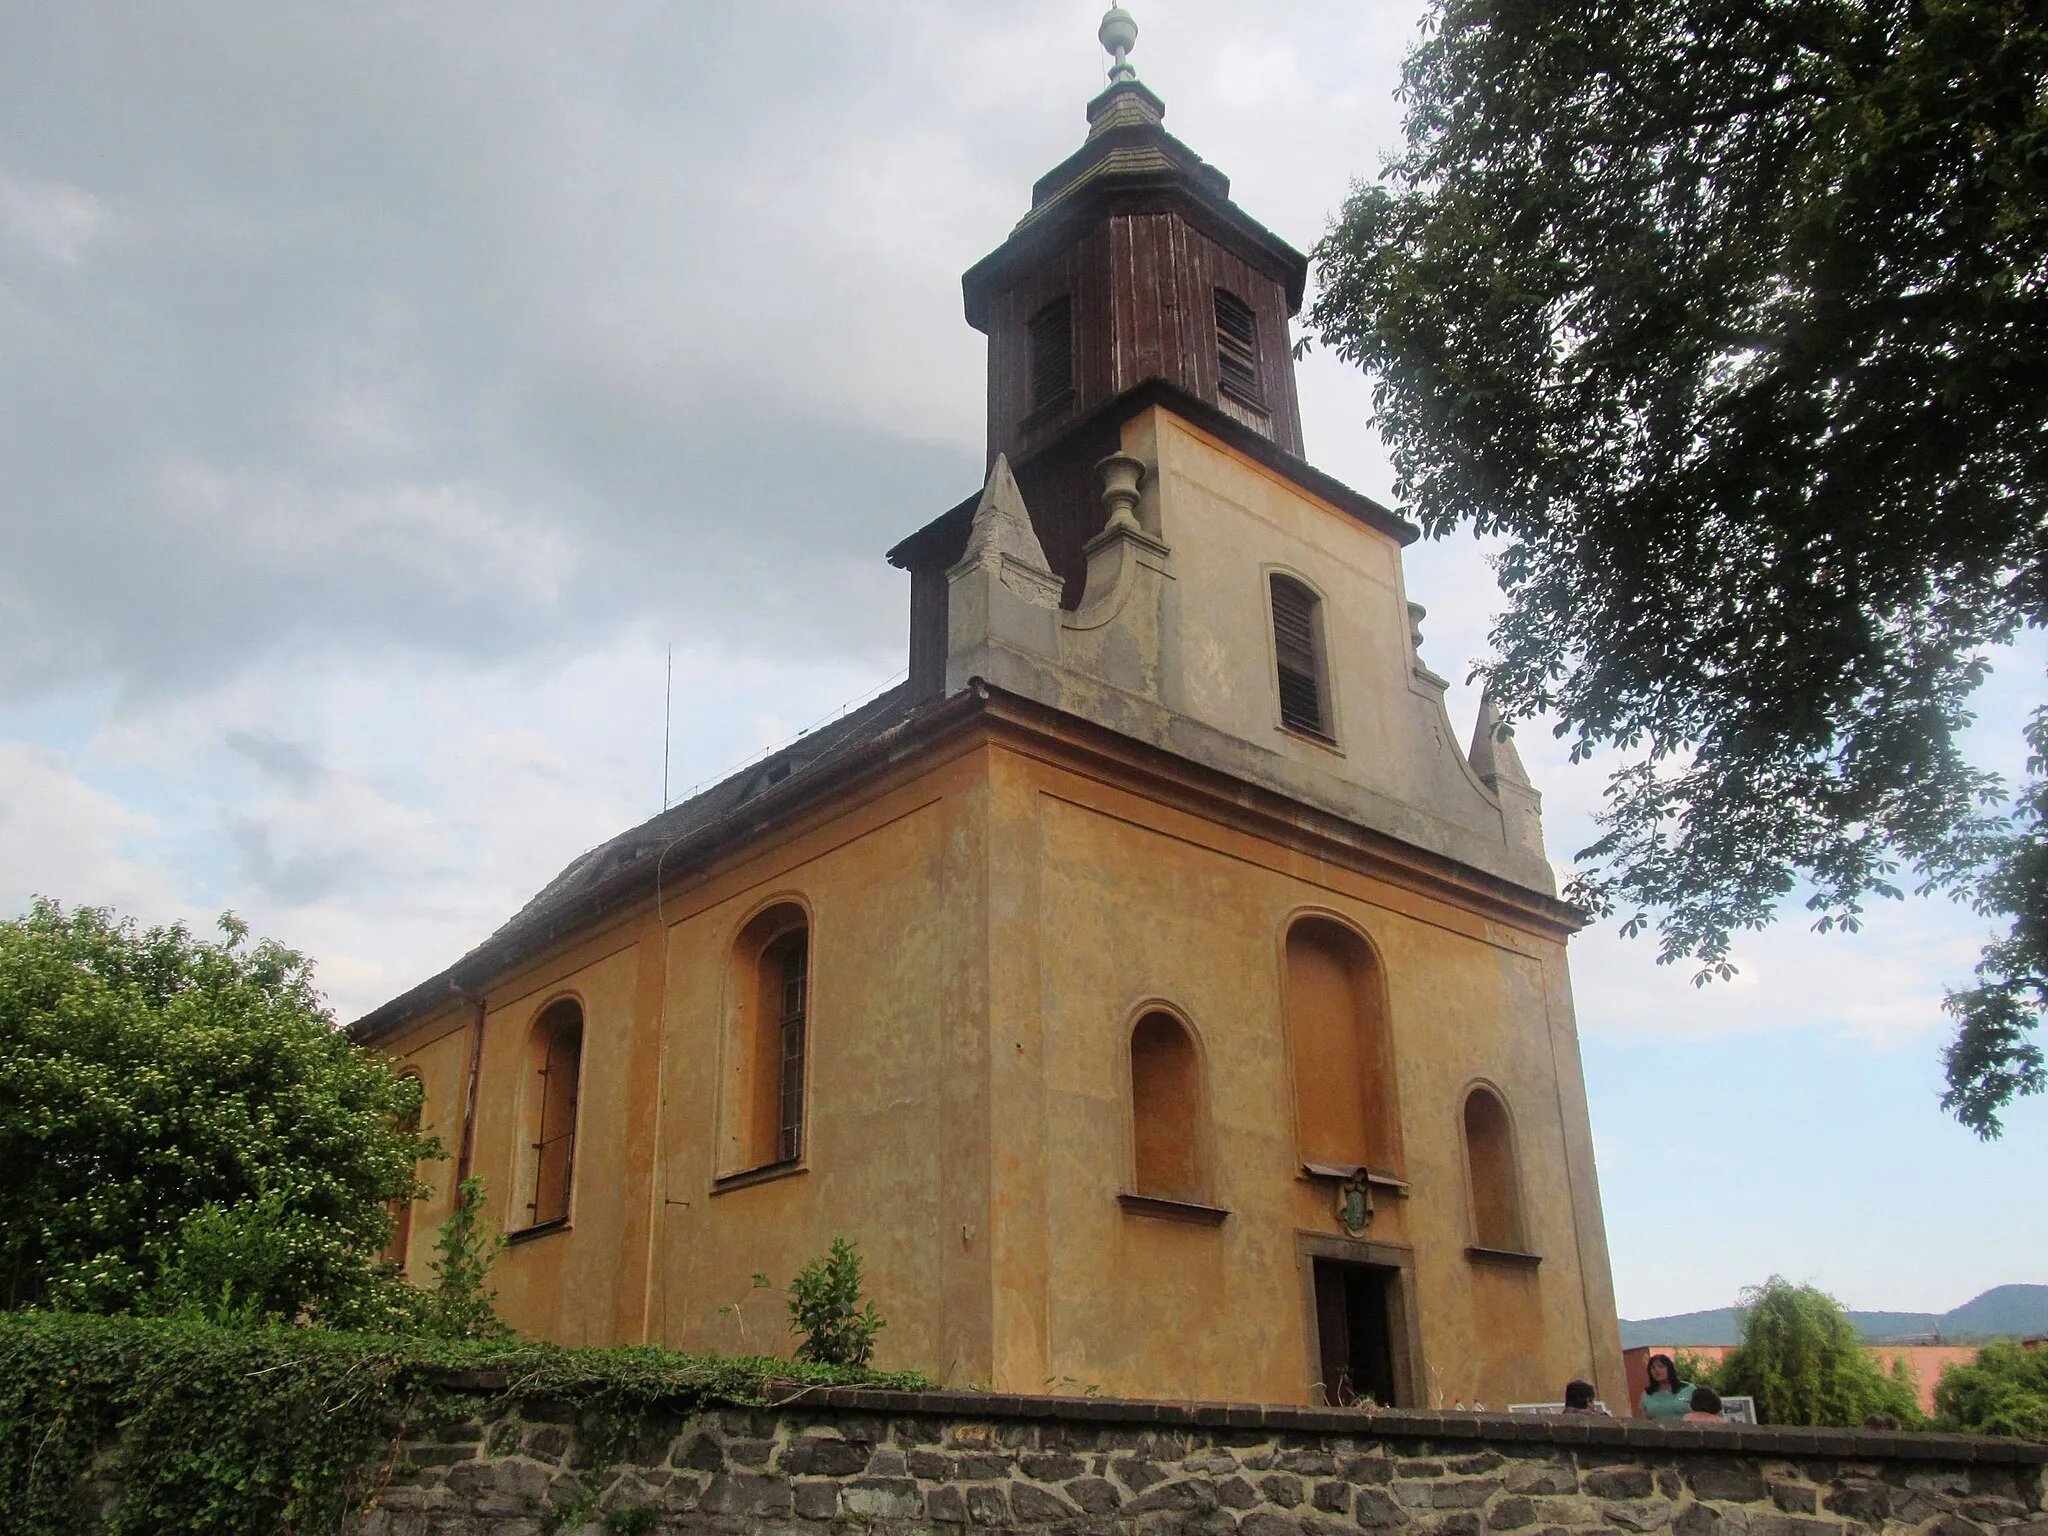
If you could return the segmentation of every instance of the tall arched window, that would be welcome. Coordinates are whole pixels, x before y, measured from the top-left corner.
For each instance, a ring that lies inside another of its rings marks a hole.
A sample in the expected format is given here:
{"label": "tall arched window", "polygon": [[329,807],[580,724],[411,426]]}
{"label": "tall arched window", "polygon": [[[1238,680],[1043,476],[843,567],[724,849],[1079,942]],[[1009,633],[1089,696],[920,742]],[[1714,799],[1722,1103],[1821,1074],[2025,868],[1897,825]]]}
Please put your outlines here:
{"label": "tall arched window", "polygon": [[[392,1236],[383,1256],[401,1271],[405,1269],[409,1255],[414,1201],[408,1197],[391,1201],[389,1211],[392,1222]],[[422,1102],[399,1122],[398,1130],[409,1134],[418,1132],[422,1121],[424,1100],[422,1096]],[[421,1084],[423,1094],[424,1086],[418,1071],[405,1071],[399,1077]]]}
{"label": "tall arched window", "polygon": [[1475,1245],[1506,1252],[1525,1251],[1512,1125],[1505,1105],[1492,1089],[1480,1084],[1468,1091],[1463,1108],[1464,1128]]}
{"label": "tall arched window", "polygon": [[1401,1140],[1392,1048],[1386,1013],[1384,979],[1372,950],[1355,932],[1327,918],[1307,917],[1294,923],[1286,938],[1287,1007],[1300,1154],[1304,1162],[1344,1168],[1363,1166],[1399,1175]]}
{"label": "tall arched window", "polygon": [[1199,1059],[1193,1039],[1180,1020],[1161,1010],[1142,1015],[1129,1037],[1135,1184],[1134,1193],[1159,1199],[1200,1204],[1207,1195],[1201,1152],[1202,1095]]}
{"label": "tall arched window", "polygon": [[805,1128],[805,1085],[809,1014],[809,934],[804,911],[794,904],[780,904],[749,921],[735,947],[735,979],[739,1010],[732,1143],[731,1172],[796,1161],[803,1156]]}
{"label": "tall arched window", "polygon": [[550,1005],[536,1020],[528,1058],[532,1075],[528,1113],[531,1183],[528,1204],[529,1226],[540,1227],[568,1219],[577,1129],[584,1018],[581,1005],[566,997]]}
{"label": "tall arched window", "polygon": [[1331,735],[1327,677],[1319,598],[1302,583],[1277,572],[1270,577],[1270,593],[1281,722],[1289,728],[1328,739]]}

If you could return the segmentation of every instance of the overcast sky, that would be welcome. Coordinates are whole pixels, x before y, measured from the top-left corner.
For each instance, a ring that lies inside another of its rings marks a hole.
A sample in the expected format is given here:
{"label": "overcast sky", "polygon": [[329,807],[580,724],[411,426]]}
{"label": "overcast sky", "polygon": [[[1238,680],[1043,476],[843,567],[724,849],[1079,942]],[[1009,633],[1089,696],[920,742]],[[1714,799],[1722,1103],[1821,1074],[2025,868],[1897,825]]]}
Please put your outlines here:
{"label": "overcast sky", "polygon": [[[984,427],[983,340],[962,321],[958,277],[1027,208],[1030,182],[1077,147],[1102,71],[1095,0],[579,0],[569,3],[14,0],[0,20],[0,912],[40,894],[201,923],[225,907],[316,957],[337,1011],[351,1017],[455,958],[578,852],[660,807],[664,653],[675,651],[673,782],[679,794],[890,681],[902,668],[908,589],[880,552],[976,486]],[[1703,990],[1607,930],[1581,936],[1573,960],[1611,1244],[1624,1316],[1718,1306],[1775,1270],[1826,1285],[1854,1306],[1946,1310],[1996,1282],[2048,1280],[2048,1212],[2019,1194],[2048,1155],[2048,1108],[2017,1108],[2004,1143],[1983,1147],[1937,1112],[1942,987],[1967,978],[1983,926],[1955,908],[1915,902],[1879,912],[1861,936],[1815,938],[1794,918],[1739,945],[1740,981]],[[1168,100],[1168,127],[1227,172],[1245,209],[1303,249],[1398,136],[1397,69],[1421,15],[1413,0],[1137,0],[1139,73]],[[1481,550],[1459,539],[1409,552],[1410,586],[1462,730],[1477,704],[1462,680],[1499,598]],[[1319,353],[1301,371],[1309,456],[1365,492],[1392,497],[1363,378]],[[1520,733],[1559,865],[1586,843],[1603,776],[1532,727]],[[2009,769],[2041,656],[2003,667],[1982,700],[1982,756]]]}

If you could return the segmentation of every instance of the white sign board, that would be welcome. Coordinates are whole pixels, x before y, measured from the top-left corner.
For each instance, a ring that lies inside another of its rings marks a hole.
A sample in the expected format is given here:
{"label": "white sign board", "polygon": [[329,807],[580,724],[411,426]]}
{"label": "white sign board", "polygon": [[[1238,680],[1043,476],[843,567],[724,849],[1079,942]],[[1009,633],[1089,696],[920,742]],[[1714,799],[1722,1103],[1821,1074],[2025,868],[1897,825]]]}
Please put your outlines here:
{"label": "white sign board", "polygon": [[[1722,1398],[1722,1419],[1727,1422],[1754,1425],[1758,1423],[1753,1396],[1731,1396]],[[1568,1411],[1565,1405],[1560,1403],[1537,1403],[1509,1404],[1508,1411],[1516,1414],[1563,1415]],[[1595,1401],[1594,1412],[1605,1415],[1609,1411],[1603,1403]]]}

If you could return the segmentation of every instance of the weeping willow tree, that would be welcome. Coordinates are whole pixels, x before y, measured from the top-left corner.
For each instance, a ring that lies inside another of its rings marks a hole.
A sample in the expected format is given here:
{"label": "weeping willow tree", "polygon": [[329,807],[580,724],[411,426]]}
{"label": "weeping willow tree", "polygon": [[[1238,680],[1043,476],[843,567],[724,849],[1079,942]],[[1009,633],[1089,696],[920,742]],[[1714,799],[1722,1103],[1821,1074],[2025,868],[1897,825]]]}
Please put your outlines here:
{"label": "weeping willow tree", "polygon": [[1923,1422],[1912,1377],[1901,1361],[1887,1374],[1865,1348],[1857,1331],[1834,1298],[1817,1289],[1773,1276],[1765,1285],[1744,1291],[1739,1306],[1743,1342],[1724,1359],[1716,1374],[1717,1388],[1725,1395],[1753,1396],[1761,1422],[1802,1426],[1857,1427],[1873,1416],[1890,1417],[1910,1426]]}

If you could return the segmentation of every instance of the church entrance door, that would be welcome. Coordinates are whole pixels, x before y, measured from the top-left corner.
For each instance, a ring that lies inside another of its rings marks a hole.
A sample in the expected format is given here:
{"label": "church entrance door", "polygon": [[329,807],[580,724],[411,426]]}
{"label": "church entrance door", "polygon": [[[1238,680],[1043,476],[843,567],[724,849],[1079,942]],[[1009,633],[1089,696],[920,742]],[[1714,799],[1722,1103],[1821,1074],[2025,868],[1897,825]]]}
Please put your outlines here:
{"label": "church entrance door", "polygon": [[1398,1271],[1389,1267],[1324,1258],[1313,1259],[1316,1322],[1324,1401],[1336,1407],[1360,1403],[1397,1403],[1391,1294],[1398,1281]]}

